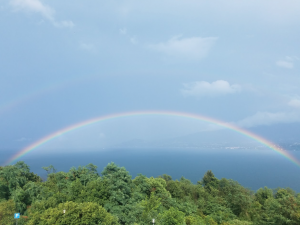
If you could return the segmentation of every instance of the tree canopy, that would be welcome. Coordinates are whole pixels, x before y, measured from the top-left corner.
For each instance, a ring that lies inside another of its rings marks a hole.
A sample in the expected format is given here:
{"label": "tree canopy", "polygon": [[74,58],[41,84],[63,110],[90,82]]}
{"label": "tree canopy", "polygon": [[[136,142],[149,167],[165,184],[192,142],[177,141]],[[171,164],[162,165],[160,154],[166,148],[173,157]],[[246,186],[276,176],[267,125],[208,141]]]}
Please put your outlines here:
{"label": "tree canopy", "polygon": [[120,167],[113,163],[108,164],[99,174],[96,166],[90,163],[86,166],[72,167],[68,172],[56,171],[54,166],[43,167],[47,172],[47,180],[43,181],[39,176],[31,172],[29,166],[22,162],[18,162],[14,165],[0,167],[0,224],[15,224],[14,213],[20,212],[22,217],[18,220],[18,224],[101,224],[107,225],[124,224],[147,225],[155,218],[155,225],[202,225],[212,225],[216,224],[227,225],[293,225],[300,224],[300,195],[288,188],[280,188],[273,190],[266,187],[260,189],[255,192],[244,187],[235,181],[224,178],[220,179],[216,178],[212,171],[208,170],[196,184],[183,177],[179,180],[173,180],[171,176],[164,174],[158,177],[147,177],[141,174],[133,179],[129,173],[124,167]]}

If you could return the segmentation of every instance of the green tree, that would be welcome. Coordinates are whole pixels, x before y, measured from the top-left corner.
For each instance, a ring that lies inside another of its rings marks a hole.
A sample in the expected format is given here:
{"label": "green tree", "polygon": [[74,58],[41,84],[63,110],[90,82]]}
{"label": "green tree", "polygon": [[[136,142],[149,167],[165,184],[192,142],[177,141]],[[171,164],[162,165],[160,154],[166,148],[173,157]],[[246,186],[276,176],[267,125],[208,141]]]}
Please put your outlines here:
{"label": "green tree", "polygon": [[160,200],[162,200],[159,198],[152,192],[149,198],[144,199],[146,200],[141,201],[140,205],[142,209],[142,213],[140,217],[139,221],[146,224],[150,222],[152,218],[156,218],[158,214],[158,208],[159,208],[161,204]]}
{"label": "green tree", "polygon": [[268,199],[273,198],[273,193],[272,189],[270,189],[266,187],[258,189],[256,193],[255,192],[255,197],[258,202],[262,205],[264,205],[265,201]]}
{"label": "green tree", "polygon": [[11,165],[3,167],[1,167],[0,172],[0,194],[1,198],[8,199],[13,191],[14,191],[19,187],[23,187],[26,183],[30,181],[37,182],[41,181],[40,177],[30,172],[28,164],[27,166],[23,161],[18,161],[15,165]]}
{"label": "green tree", "polygon": [[96,180],[99,176],[98,172],[97,171],[97,166],[94,165],[90,163],[91,164],[89,164],[85,166],[79,166],[77,169],[74,167],[71,168],[68,173],[68,179],[72,181],[79,179],[85,187],[89,181]]}
{"label": "green tree", "polygon": [[190,215],[186,217],[185,216],[185,221],[186,225],[206,225],[205,220],[201,217],[197,215]]}
{"label": "green tree", "polygon": [[47,173],[48,175],[52,173],[56,173],[56,170],[53,165],[51,165],[47,167],[42,167],[42,169],[44,169]]}
{"label": "green tree", "polygon": [[172,181],[168,182],[167,188],[166,188],[170,193],[173,198],[175,198],[179,199],[183,197],[183,190],[181,189],[180,182],[176,180],[177,181]]}
{"label": "green tree", "polygon": [[14,201],[16,206],[16,210],[22,214],[26,211],[29,200],[29,196],[28,195],[22,188],[18,187],[17,189],[13,191],[12,196],[13,201]]}
{"label": "green tree", "polygon": [[234,214],[242,219],[247,220],[251,219],[249,214],[254,197],[251,191],[245,188],[235,181],[222,178],[219,182],[219,195],[226,200],[226,207],[230,208],[231,210]]}
{"label": "green tree", "polygon": [[206,189],[210,191],[212,188],[217,189],[219,186],[219,180],[216,178],[211,170],[207,171],[202,179],[202,183]]}
{"label": "green tree", "polygon": [[151,192],[155,192],[157,194],[163,194],[167,196],[171,196],[169,192],[166,189],[166,181],[164,179],[160,178],[155,178],[151,177],[146,180],[146,181],[149,185],[150,186],[150,190]]}
{"label": "green tree", "polygon": [[16,213],[15,204],[11,198],[10,200],[6,201],[4,201],[0,202],[0,224],[7,225],[15,224],[14,215],[15,211]]}
{"label": "green tree", "polygon": [[107,202],[106,202],[104,206],[106,210],[119,218],[121,224],[133,224],[136,219],[133,213],[135,210],[134,204],[132,201],[132,196],[134,188],[134,185],[128,171],[123,167],[119,167],[113,163],[109,163],[104,169],[102,173],[104,179],[107,179],[109,190],[109,198]]}
{"label": "green tree", "polygon": [[69,202],[65,202],[58,205],[57,207],[48,209],[42,213],[34,212],[29,214],[29,219],[28,224],[31,225],[41,224],[42,225],[49,225],[56,224],[60,225],[65,224],[63,225],[70,224],[93,224],[114,225],[118,224],[117,218],[113,216],[109,213],[102,207],[95,203],[88,202],[80,203]]}
{"label": "green tree", "polygon": [[85,201],[91,202],[95,202],[102,206],[104,206],[109,200],[110,195],[109,184],[107,179],[98,177],[96,180],[91,180],[93,181],[88,182],[85,188],[85,195],[84,197]]}
{"label": "green tree", "polygon": [[185,222],[185,218],[184,213],[172,207],[169,210],[165,211],[161,214],[158,216],[160,224],[169,225],[183,225]]}
{"label": "green tree", "polygon": [[141,198],[143,199],[147,196],[150,196],[151,190],[151,186],[148,181],[147,183],[148,178],[145,176],[141,174],[137,174],[139,175],[133,180],[133,184],[134,184],[136,188],[135,191],[136,191],[141,194],[142,194]]}

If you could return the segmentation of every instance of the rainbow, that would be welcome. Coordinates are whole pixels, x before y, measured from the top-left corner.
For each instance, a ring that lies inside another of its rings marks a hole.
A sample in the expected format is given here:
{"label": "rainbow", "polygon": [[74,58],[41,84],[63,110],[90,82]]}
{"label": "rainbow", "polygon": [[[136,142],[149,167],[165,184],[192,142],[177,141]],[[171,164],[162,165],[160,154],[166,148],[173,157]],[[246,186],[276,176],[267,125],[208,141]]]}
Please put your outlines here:
{"label": "rainbow", "polygon": [[80,122],[64,128],[44,137],[21,150],[16,154],[9,159],[5,164],[6,165],[12,164],[21,158],[25,155],[40,147],[46,143],[62,135],[87,126],[104,121],[120,118],[129,117],[150,115],[171,116],[187,118],[208,122],[234,131],[250,138],[266,146],[284,157],[289,160],[296,165],[300,167],[300,162],[286,151],[278,146],[262,137],[250,132],[231,123],[224,122],[216,119],[200,115],[182,112],[166,111],[138,111],[134,112],[127,112],[107,115],[94,118]]}

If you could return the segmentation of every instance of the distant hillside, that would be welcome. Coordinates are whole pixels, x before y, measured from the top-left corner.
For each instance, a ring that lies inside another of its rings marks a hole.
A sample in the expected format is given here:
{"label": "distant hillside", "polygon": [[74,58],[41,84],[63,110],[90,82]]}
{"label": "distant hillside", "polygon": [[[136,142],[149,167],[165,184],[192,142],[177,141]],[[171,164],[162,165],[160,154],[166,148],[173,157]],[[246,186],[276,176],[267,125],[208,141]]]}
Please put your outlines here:
{"label": "distant hillside", "polygon": [[[193,133],[188,135],[180,136],[172,138],[158,140],[152,141],[147,140],[135,139],[124,142],[118,143],[110,147],[147,148],[184,148],[188,147],[193,148],[233,148],[237,147],[244,148],[259,147],[263,145],[260,143],[242,134],[232,130],[226,129],[221,129],[219,130]],[[300,150],[300,123],[293,124],[284,124],[268,126],[262,126],[254,128],[250,128],[246,130],[248,130],[273,142],[280,145],[288,150]]]}

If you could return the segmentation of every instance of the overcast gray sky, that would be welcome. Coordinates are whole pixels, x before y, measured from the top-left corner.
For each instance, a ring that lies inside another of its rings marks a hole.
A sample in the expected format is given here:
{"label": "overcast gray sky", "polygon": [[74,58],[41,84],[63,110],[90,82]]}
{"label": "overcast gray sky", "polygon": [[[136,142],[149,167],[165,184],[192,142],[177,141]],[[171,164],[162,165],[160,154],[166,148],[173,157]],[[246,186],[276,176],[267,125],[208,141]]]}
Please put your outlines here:
{"label": "overcast gray sky", "polygon": [[[62,128],[94,117],[115,113],[140,110],[165,110],[195,113],[234,123],[247,129],[282,124],[291,124],[300,123],[300,2],[296,0],[237,0],[217,1],[187,0],[145,1],[135,0],[113,1],[8,0],[0,0],[0,140],[3,148],[22,148],[39,139]],[[120,142],[132,139],[159,139],[179,136],[209,129],[212,124],[156,116],[140,118],[118,119],[84,128],[53,141],[49,146],[62,147],[100,147],[106,142]],[[63,143],[64,137],[69,142]]]}

